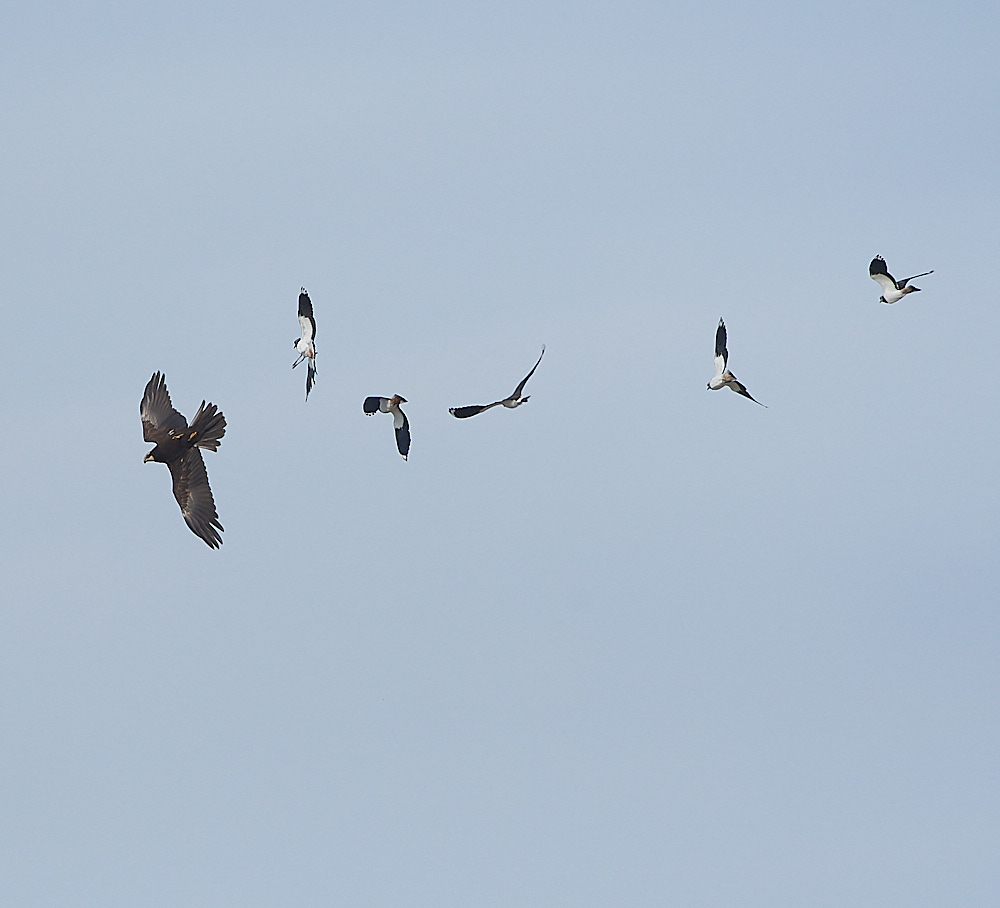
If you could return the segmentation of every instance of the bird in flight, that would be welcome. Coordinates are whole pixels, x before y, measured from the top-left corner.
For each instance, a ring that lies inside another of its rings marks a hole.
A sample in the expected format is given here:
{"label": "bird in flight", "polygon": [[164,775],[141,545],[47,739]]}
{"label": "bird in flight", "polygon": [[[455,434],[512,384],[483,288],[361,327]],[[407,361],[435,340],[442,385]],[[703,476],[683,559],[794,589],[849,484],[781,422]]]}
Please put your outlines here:
{"label": "bird in flight", "polygon": [[517,407],[529,400],[530,395],[520,398],[525,385],[532,375],[540,362],[545,351],[544,344],[540,356],[533,367],[508,398],[485,405],[477,405],[449,408],[449,412],[457,418],[468,418],[500,405],[512,409]]}
{"label": "bird in flight", "polygon": [[735,392],[762,406],[766,406],[755,400],[748,392],[745,386],[736,379],[735,375],[728,370],[727,332],[724,322],[721,318],[716,333],[715,356],[716,375],[708,382],[707,388],[711,390],[718,390],[724,387],[728,387]]}
{"label": "bird in flight", "polygon": [[291,365],[293,369],[303,361],[307,361],[306,390],[306,401],[315,381],[316,371],[315,358],[316,354],[315,343],[316,329],[312,304],[306,289],[301,287],[298,303],[298,316],[301,337],[294,342],[295,349],[299,355],[298,359]]}
{"label": "bird in flight", "polygon": [[365,399],[363,407],[365,415],[370,416],[377,412],[389,413],[393,415],[396,440],[398,450],[403,459],[407,461],[410,444],[410,437],[408,420],[398,404],[407,403],[406,399],[397,394],[390,398],[370,396]]}
{"label": "bird in flight", "polygon": [[869,268],[870,277],[880,285],[883,293],[879,301],[883,303],[892,304],[902,299],[906,294],[919,291],[920,288],[908,285],[909,280],[932,274],[933,270],[902,279],[901,281],[897,281],[888,273],[885,261],[880,255],[872,259]]}
{"label": "bird in flight", "polygon": [[174,494],[188,527],[210,547],[217,548],[223,543],[220,534],[223,528],[219,521],[200,448],[216,451],[225,432],[226,419],[216,406],[203,400],[190,426],[183,415],[173,408],[163,375],[156,371],[147,384],[140,406],[144,441],[156,444],[143,460],[165,463],[171,473]]}

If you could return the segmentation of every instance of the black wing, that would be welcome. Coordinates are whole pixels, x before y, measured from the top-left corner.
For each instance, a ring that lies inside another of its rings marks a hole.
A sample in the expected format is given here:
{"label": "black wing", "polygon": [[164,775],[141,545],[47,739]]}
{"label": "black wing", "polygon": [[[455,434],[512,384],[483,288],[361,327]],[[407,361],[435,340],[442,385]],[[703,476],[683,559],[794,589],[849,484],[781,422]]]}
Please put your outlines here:
{"label": "black wing", "polygon": [[762,404],[750,395],[745,386],[733,376],[732,381],[728,382],[728,386],[737,393],[749,399],[760,406],[767,408],[767,406]]}
{"label": "black wing", "polygon": [[[907,286],[908,282],[916,278],[922,277],[934,273],[932,268],[932,270],[905,278],[900,281],[897,285],[897,289],[903,290]],[[913,289],[919,289],[918,287]]]}
{"label": "black wing", "polygon": [[396,440],[398,451],[405,460],[407,459],[410,446],[410,435],[408,421],[405,413],[401,410],[402,418],[402,425],[395,429]]}
{"label": "black wing", "polygon": [[223,528],[219,521],[204,462],[199,448],[189,448],[184,455],[168,464],[173,482],[173,492],[189,529],[213,548],[218,548],[222,542],[220,534]]}
{"label": "black wing", "polygon": [[879,255],[872,259],[870,263],[869,270],[870,276],[883,275],[893,282],[897,289],[902,289],[887,270],[885,260]]}
{"label": "black wing", "polygon": [[313,312],[312,304],[306,289],[301,287],[298,303],[298,315],[303,338],[307,340],[314,340],[316,335],[316,327]]}
{"label": "black wing", "polygon": [[387,399],[376,396],[368,396],[364,402],[364,413],[369,416],[379,412],[381,401],[386,400]]}
{"label": "black wing", "polygon": [[721,358],[722,362],[722,369],[718,370],[720,375],[725,370],[728,359],[727,342],[727,331],[723,319],[720,319],[716,334],[715,347],[715,357],[717,361]]}
{"label": "black wing", "polygon": [[474,416],[491,408],[500,405],[501,402],[495,402],[488,405],[473,405],[453,408],[449,408],[449,412],[457,418],[466,418]]}
{"label": "black wing", "polygon": [[525,377],[519,384],[511,396],[514,400],[520,398],[521,394],[526,383],[534,373],[544,354],[545,350],[545,345],[543,345],[540,356],[533,367]]}
{"label": "black wing", "polygon": [[143,428],[143,437],[146,442],[159,443],[167,438],[169,429],[187,429],[186,418],[173,408],[165,382],[165,377],[156,371],[147,384],[140,406],[140,412]]}

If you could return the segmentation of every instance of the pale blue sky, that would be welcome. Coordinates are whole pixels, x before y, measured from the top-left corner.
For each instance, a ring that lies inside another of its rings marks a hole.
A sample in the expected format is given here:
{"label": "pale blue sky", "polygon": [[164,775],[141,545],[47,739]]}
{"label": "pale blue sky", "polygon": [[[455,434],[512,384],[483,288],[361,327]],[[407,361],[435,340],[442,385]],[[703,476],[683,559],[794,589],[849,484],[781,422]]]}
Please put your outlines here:
{"label": "pale blue sky", "polygon": [[[0,888],[11,905],[996,905],[999,901],[998,402],[991,350],[1000,322],[992,281],[999,239],[1000,14],[994,4],[464,4],[38,4],[11,6],[0,16],[0,407],[0,502],[9,525],[0,559]],[[185,528],[162,465],[144,464],[138,403],[151,372],[163,370],[175,405],[190,418],[204,397],[220,405],[230,426],[218,453],[205,456],[226,536],[213,552]],[[302,370],[291,371],[298,287],[310,289],[318,326],[318,384],[304,405]],[[718,317],[728,324],[731,368],[768,410],[728,392],[707,393]],[[389,418],[362,416],[365,395],[405,395],[413,439],[409,463],[396,454]],[[458,422],[446,409],[507,395],[547,344],[526,406]],[[899,305],[882,306],[866,266],[878,252],[897,276],[936,269]]]}

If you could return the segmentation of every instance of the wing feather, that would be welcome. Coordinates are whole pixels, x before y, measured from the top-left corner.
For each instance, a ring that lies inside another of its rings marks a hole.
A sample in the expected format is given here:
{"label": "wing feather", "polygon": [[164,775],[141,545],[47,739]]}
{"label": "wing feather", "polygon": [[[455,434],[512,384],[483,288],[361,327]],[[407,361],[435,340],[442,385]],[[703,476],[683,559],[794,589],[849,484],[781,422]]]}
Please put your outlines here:
{"label": "wing feather", "polygon": [[158,443],[166,438],[166,432],[160,430],[187,429],[186,419],[173,407],[165,382],[165,376],[156,371],[147,384],[140,406],[140,414],[143,427],[143,437],[146,442]]}
{"label": "wing feather", "polygon": [[473,405],[453,408],[449,408],[449,412],[457,418],[466,418],[474,416],[491,408],[501,405],[502,402],[498,401],[487,405]]}
{"label": "wing feather", "polygon": [[[908,282],[914,279],[928,275],[934,273],[933,269],[930,271],[914,275],[903,279],[898,283],[897,287],[901,290],[907,286]],[[913,289],[919,289],[918,287]]]}
{"label": "wing feather", "polygon": [[877,256],[870,261],[869,271],[871,278],[877,281],[884,291],[888,290],[901,289],[894,279],[889,273],[884,259],[880,256]]}
{"label": "wing feather", "polygon": [[766,408],[766,405],[762,404],[751,396],[744,385],[735,378],[735,376],[731,376],[731,380],[726,384],[729,388],[737,393]]}
{"label": "wing feather", "polygon": [[204,462],[200,450],[196,447],[188,449],[184,456],[168,464],[173,482],[173,492],[189,528],[212,548],[218,548],[222,542],[220,533],[223,529],[218,517]]}
{"label": "wing feather", "polygon": [[519,399],[526,383],[531,377],[541,361],[545,351],[545,345],[543,345],[540,356],[533,367],[525,377],[518,385],[509,399]]}
{"label": "wing feather", "polygon": [[408,460],[408,453],[410,446],[410,436],[408,420],[404,412],[397,408],[397,411],[402,418],[400,424],[396,425],[397,420],[394,416],[394,424],[397,448],[404,460]]}
{"label": "wing feather", "polygon": [[316,333],[316,328],[311,301],[305,288],[301,288],[298,303],[298,319],[300,324],[301,338],[308,341],[314,341]]}
{"label": "wing feather", "polygon": [[715,348],[715,360],[716,376],[721,376],[725,371],[728,359],[727,342],[727,331],[723,319],[720,318],[716,333]]}

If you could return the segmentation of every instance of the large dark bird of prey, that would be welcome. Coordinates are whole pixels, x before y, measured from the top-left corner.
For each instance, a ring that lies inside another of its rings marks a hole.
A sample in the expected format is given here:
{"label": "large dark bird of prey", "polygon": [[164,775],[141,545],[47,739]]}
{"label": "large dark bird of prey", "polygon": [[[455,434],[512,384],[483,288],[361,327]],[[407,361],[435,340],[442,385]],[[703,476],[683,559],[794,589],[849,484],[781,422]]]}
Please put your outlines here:
{"label": "large dark bird of prey", "polygon": [[908,281],[931,274],[933,270],[919,274],[897,281],[888,273],[885,261],[881,256],[876,256],[870,263],[869,271],[870,277],[878,283],[882,289],[883,295],[879,298],[882,303],[892,304],[902,299],[906,294],[919,291],[920,287],[908,286]]}
{"label": "large dark bird of prey", "polygon": [[172,407],[164,376],[156,371],[146,386],[140,408],[144,441],[156,444],[143,460],[165,463],[171,474],[174,494],[188,527],[212,548],[218,548],[222,542],[220,534],[223,528],[219,521],[200,448],[216,451],[225,432],[226,419],[216,406],[203,400],[190,426],[183,415]]}
{"label": "large dark bird of prey", "polygon": [[312,304],[306,289],[301,287],[298,303],[298,318],[300,325],[300,338],[294,342],[294,346],[299,355],[298,359],[292,364],[292,369],[305,360],[307,363],[306,388],[306,401],[315,381],[316,371],[315,358],[316,354],[315,343],[316,327],[313,312]]}
{"label": "large dark bird of prey", "polygon": [[449,412],[457,418],[468,418],[500,405],[513,409],[528,401],[530,396],[520,397],[525,385],[532,375],[540,362],[545,351],[545,346],[543,345],[540,356],[533,367],[508,398],[485,405],[477,405],[449,408]]}
{"label": "large dark bird of prey", "polygon": [[762,406],[766,406],[755,400],[748,392],[745,386],[736,379],[735,375],[728,370],[727,332],[724,322],[721,317],[716,331],[715,356],[716,375],[708,382],[707,388],[711,390],[718,390],[724,387],[728,387],[735,392]]}
{"label": "large dark bird of prey", "polygon": [[387,398],[375,396],[370,396],[365,399],[363,406],[365,415],[370,416],[377,412],[393,414],[396,440],[398,450],[403,459],[407,461],[410,444],[410,437],[408,419],[399,406],[400,403],[407,403],[406,399],[394,394],[393,398]]}

